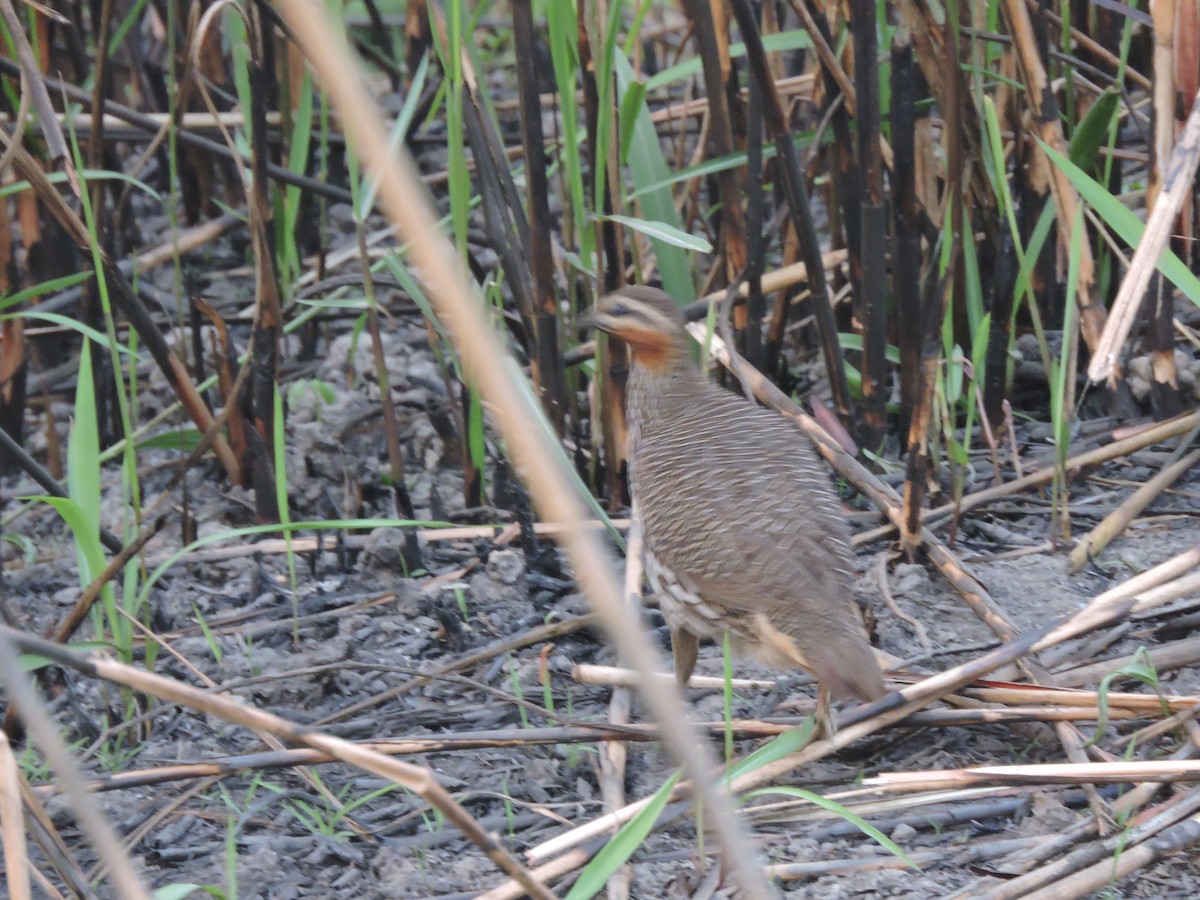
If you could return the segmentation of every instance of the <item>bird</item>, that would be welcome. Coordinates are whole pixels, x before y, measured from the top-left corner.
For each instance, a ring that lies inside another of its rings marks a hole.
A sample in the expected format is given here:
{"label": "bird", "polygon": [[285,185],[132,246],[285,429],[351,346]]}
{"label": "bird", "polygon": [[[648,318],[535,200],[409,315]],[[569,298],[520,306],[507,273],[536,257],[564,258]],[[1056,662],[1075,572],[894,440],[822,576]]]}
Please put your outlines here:
{"label": "bird", "polygon": [[593,326],[625,342],[631,355],[625,397],[630,493],[643,525],[645,571],[669,629],[676,677],[685,687],[694,671],[701,639],[729,636],[732,648],[778,670],[808,669],[818,680],[818,717],[828,728],[828,699],[872,701],[886,694],[879,663],[869,641],[852,588],[853,557],[845,514],[811,444],[781,417],[709,381],[694,362],[682,314],[668,293],[650,286],[631,285],[601,297],[592,314]]}

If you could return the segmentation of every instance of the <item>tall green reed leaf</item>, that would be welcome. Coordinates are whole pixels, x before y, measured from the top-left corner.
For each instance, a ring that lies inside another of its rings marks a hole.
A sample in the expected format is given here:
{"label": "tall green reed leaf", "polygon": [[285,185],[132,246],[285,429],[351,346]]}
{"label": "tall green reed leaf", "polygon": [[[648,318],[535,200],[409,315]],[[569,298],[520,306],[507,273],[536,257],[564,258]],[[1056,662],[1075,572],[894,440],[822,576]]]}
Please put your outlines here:
{"label": "tall green reed leaf", "polygon": [[[665,224],[683,234],[682,222],[676,210],[669,184],[670,171],[662,151],[661,143],[645,101],[645,92],[636,90],[631,66],[622,54],[615,59],[619,91],[624,91],[621,109],[621,127],[629,136],[626,157],[632,180],[638,192],[638,202],[646,218]],[[679,246],[654,235],[650,235],[663,287],[678,303],[687,303],[695,299],[695,288],[689,257]]]}
{"label": "tall green reed leaf", "polygon": [[[1137,246],[1144,231],[1144,223],[1119,200],[1074,163],[1048,145],[1039,141],[1053,163],[1061,168],[1081,195],[1109,227],[1129,246]],[[1156,262],[1156,268],[1195,304],[1200,305],[1200,281],[1174,253],[1166,246]]]}
{"label": "tall green reed leaf", "polygon": [[[311,75],[306,66],[302,72],[302,79],[296,108],[293,112],[293,119],[288,151],[287,169],[295,174],[304,175],[307,169],[312,131],[314,89]],[[289,185],[283,190],[282,211],[282,227],[275,229],[279,245],[277,255],[283,264],[281,271],[287,273],[287,280],[295,282],[303,272],[302,254],[297,239],[298,225],[302,196],[301,189],[295,185]]]}

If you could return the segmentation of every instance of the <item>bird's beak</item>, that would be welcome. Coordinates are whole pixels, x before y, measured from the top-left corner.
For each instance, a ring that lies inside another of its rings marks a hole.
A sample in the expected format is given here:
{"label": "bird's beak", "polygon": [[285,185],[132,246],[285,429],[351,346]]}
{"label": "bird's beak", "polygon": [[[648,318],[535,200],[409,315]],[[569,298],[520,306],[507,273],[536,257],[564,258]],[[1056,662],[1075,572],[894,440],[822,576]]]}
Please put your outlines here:
{"label": "bird's beak", "polygon": [[605,331],[604,324],[606,320],[605,313],[598,307],[593,307],[584,318],[584,323],[587,329],[596,332],[601,332]]}

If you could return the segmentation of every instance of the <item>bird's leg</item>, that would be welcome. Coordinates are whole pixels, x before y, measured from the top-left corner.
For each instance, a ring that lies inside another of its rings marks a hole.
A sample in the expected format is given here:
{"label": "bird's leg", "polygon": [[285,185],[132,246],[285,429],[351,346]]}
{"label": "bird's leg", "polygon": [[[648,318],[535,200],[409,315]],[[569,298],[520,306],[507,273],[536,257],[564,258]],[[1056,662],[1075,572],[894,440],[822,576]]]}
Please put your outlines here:
{"label": "bird's leg", "polygon": [[694,671],[698,656],[699,639],[696,635],[685,628],[670,626],[670,631],[675,672],[679,686],[685,690]]}
{"label": "bird's leg", "polygon": [[818,681],[817,692],[817,701],[814,716],[816,727],[815,737],[819,739],[827,739],[832,740],[836,733],[836,725],[833,716],[831,694],[829,690],[822,682]]}

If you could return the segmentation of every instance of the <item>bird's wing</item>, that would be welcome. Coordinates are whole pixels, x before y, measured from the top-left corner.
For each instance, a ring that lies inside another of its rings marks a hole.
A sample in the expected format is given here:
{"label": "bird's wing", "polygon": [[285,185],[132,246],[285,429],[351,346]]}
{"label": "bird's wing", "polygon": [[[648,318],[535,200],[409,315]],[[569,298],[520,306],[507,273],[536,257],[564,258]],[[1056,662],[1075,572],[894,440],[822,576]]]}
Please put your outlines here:
{"label": "bird's wing", "polygon": [[761,610],[778,603],[821,603],[828,604],[847,592],[851,577],[847,529],[831,491],[820,484],[818,491],[804,469],[788,461],[773,463],[764,469],[759,461],[745,461],[745,470],[730,469],[728,478],[656,480],[645,487],[642,505],[646,515],[646,536],[657,557],[678,575],[692,581],[702,594],[730,609]]}

